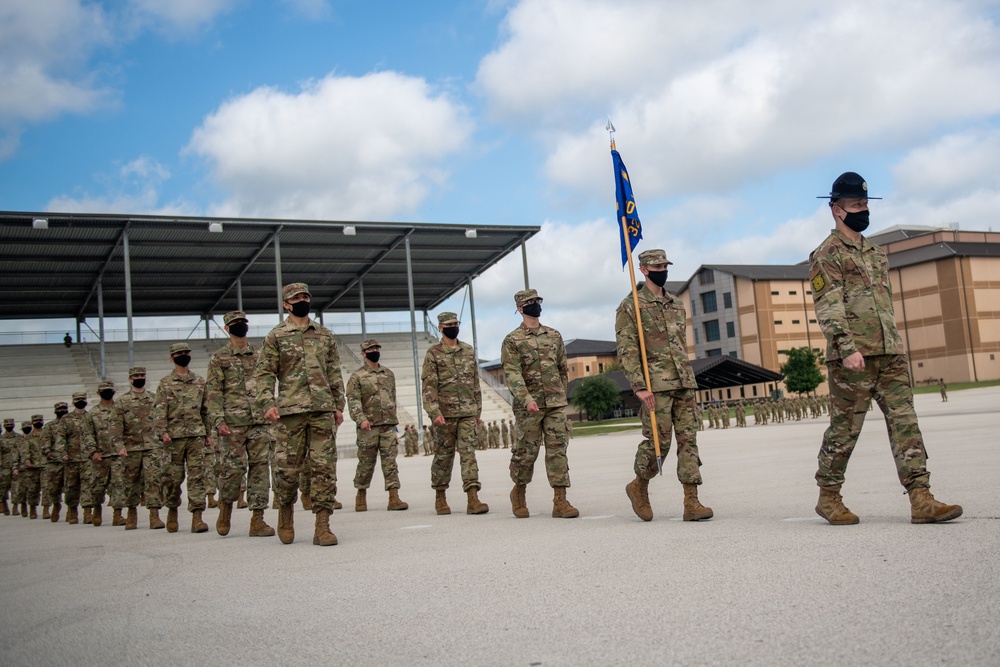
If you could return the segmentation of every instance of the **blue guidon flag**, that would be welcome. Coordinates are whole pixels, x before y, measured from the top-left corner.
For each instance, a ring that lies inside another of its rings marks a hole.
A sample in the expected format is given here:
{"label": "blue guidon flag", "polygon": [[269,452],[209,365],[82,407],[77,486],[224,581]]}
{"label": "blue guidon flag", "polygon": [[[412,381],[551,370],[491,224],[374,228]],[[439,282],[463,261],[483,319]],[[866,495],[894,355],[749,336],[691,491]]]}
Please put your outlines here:
{"label": "blue guidon flag", "polygon": [[629,235],[629,243],[633,251],[642,237],[642,231],[627,170],[618,151],[613,149],[611,151],[615,173],[617,209],[617,216],[619,227],[619,237],[621,248],[622,266],[628,262],[628,253],[625,242],[623,224],[625,225]]}

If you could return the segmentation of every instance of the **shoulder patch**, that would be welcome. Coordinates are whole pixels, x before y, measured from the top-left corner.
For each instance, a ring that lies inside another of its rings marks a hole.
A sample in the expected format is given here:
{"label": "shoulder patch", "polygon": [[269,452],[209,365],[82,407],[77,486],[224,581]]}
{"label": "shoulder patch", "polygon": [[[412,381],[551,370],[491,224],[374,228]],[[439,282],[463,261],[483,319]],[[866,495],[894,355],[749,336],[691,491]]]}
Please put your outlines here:
{"label": "shoulder patch", "polygon": [[817,273],[812,279],[811,283],[814,293],[822,292],[826,285],[825,279],[823,277],[822,273]]}

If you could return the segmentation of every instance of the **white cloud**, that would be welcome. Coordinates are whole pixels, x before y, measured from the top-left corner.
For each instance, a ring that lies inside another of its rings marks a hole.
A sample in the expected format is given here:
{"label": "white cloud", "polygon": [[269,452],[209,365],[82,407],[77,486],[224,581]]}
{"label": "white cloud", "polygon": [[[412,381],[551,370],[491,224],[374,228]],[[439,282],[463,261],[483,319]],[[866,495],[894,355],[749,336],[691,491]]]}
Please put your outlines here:
{"label": "white cloud", "polygon": [[231,197],[217,207],[216,214],[358,220],[377,220],[412,212],[426,196],[430,186],[445,183],[447,171],[440,161],[463,148],[473,127],[464,108],[422,80],[392,72],[381,72],[359,77],[330,76],[304,85],[299,93],[287,93],[271,88],[260,88],[225,103],[196,129],[185,151],[202,157],[209,161],[214,179]]}
{"label": "white cloud", "polygon": [[124,20],[130,30],[135,33],[146,30],[152,30],[175,37],[185,37],[209,24],[218,16],[232,10],[237,4],[237,0],[129,0]]}
{"label": "white cloud", "polygon": [[170,174],[166,167],[147,157],[140,157],[120,167],[115,175],[97,177],[106,194],[95,195],[82,191],[78,193],[59,195],[48,202],[44,210],[67,213],[108,213],[154,215],[198,215],[199,211],[193,206],[182,202],[160,203],[163,184],[170,179]]}
{"label": "white cloud", "polygon": [[283,0],[295,13],[310,20],[320,20],[328,18],[334,14],[328,0]]}

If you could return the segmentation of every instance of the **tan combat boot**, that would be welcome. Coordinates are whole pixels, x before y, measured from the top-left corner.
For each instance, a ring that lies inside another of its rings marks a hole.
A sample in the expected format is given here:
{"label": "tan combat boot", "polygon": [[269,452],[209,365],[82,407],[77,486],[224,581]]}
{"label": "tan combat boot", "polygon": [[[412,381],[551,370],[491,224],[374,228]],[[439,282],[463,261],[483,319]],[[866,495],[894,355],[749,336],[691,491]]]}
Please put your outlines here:
{"label": "tan combat boot", "polygon": [[279,504],[276,496],[272,499],[272,504],[271,508],[276,510],[281,508]]}
{"label": "tan combat boot", "polygon": [[249,537],[270,537],[275,535],[275,530],[264,522],[264,510],[253,510],[250,526]]}
{"label": "tan combat boot", "polygon": [[128,509],[126,522],[125,527],[126,530],[132,530],[137,529],[137,511],[136,507],[129,507]]}
{"label": "tan combat boot", "polygon": [[832,525],[851,525],[859,523],[859,517],[844,506],[842,497],[840,493],[840,487],[820,487],[820,493],[818,503],[815,509],[818,515],[824,518]]}
{"label": "tan combat boot", "polygon": [[43,514],[42,518],[44,519],[48,518],[54,523],[58,523],[61,509],[61,503],[54,503],[52,506],[51,513],[48,505],[43,506]]}
{"label": "tan combat boot", "polygon": [[102,506],[98,504],[93,507],[91,515],[91,524],[95,527],[100,527],[103,521],[102,518]]}
{"label": "tan combat boot", "polygon": [[363,512],[367,511],[366,493],[366,489],[358,489],[357,491],[355,503],[355,512]]}
{"label": "tan combat boot", "polygon": [[488,513],[489,509],[488,505],[481,502],[478,498],[477,488],[470,488],[467,492],[468,499],[467,502],[467,514],[483,514]]}
{"label": "tan combat boot", "polygon": [[336,510],[342,510],[343,508],[343,504],[339,501],[334,498],[333,505],[333,509]]}
{"label": "tan combat boot", "polygon": [[29,519],[34,520],[38,518],[37,507],[36,505],[31,505],[29,509]]}
{"label": "tan combat boot", "polygon": [[909,491],[911,506],[911,523],[916,524],[934,523],[950,521],[961,516],[964,510],[958,505],[947,505],[937,501],[927,488],[919,487]]}
{"label": "tan combat boot", "polygon": [[163,529],[165,526],[164,522],[160,519],[159,514],[159,509],[149,509],[149,529]]}
{"label": "tan combat boot", "polygon": [[42,508],[42,518],[43,520],[48,519],[50,519],[50,509],[49,505],[43,505]]}
{"label": "tan combat boot", "polygon": [[113,527],[122,526],[126,525],[126,521],[122,514],[122,508],[113,508],[112,525]]}
{"label": "tan combat boot", "polygon": [[92,513],[93,511],[91,507],[85,507],[83,514],[83,523],[88,524],[92,523]]}
{"label": "tan combat boot", "polygon": [[513,514],[517,518],[528,518],[530,513],[526,505],[526,485],[522,484],[515,484],[511,491],[510,496]]}
{"label": "tan combat boot", "polygon": [[0,510],[3,514],[9,516],[10,514],[10,508],[5,497],[0,503]]}
{"label": "tan combat boot", "polygon": [[226,536],[230,532],[231,526],[231,518],[233,507],[233,503],[229,502],[220,502],[219,507],[219,515],[217,519],[216,527],[217,533],[221,536]]}
{"label": "tan combat boot", "polygon": [[236,507],[239,509],[247,508],[248,504],[245,498],[245,492],[241,491],[238,499]]}
{"label": "tan combat boot", "polygon": [[316,513],[315,524],[315,529],[313,541],[313,545],[326,546],[338,545],[337,536],[330,531],[329,521],[331,510],[318,509]]}
{"label": "tan combat boot", "polygon": [[435,510],[438,515],[447,515],[452,514],[446,500],[446,490],[442,489],[436,490],[435,505]]}
{"label": "tan combat boot", "polygon": [[203,533],[208,532],[208,526],[202,519],[202,510],[192,510],[192,516],[191,533]]}
{"label": "tan combat boot", "polygon": [[683,484],[684,492],[684,504],[683,521],[697,521],[709,519],[713,517],[714,513],[712,509],[701,504],[698,497],[698,484]]}
{"label": "tan combat boot", "polygon": [[389,497],[387,507],[387,511],[399,511],[408,509],[408,504],[400,499],[398,493],[398,489],[389,489]]}
{"label": "tan combat boot", "polygon": [[552,517],[557,518],[575,518],[579,516],[579,511],[568,502],[566,498],[566,487],[553,487],[554,495]]}
{"label": "tan combat boot", "polygon": [[313,507],[310,494],[306,493],[301,493],[301,500],[303,509],[307,511],[312,511]]}
{"label": "tan combat boot", "polygon": [[78,508],[77,506],[68,506],[67,509],[66,518],[66,522],[71,525],[75,525],[79,523]]}
{"label": "tan combat boot", "polygon": [[28,514],[28,507],[26,502],[22,502],[20,506],[20,516],[23,518],[27,518]]}
{"label": "tan combat boot", "polygon": [[215,497],[215,493],[211,493],[206,496],[206,504],[208,508],[218,508],[218,502]]}
{"label": "tan combat boot", "polygon": [[633,510],[638,517],[644,521],[651,521],[653,518],[653,513],[648,496],[648,480],[642,478],[638,476],[626,486],[626,493],[631,502]]}
{"label": "tan combat boot", "polygon": [[178,508],[168,508],[166,526],[166,530],[171,533],[176,533],[179,529],[179,525]]}
{"label": "tan combat boot", "polygon": [[291,544],[294,540],[294,505],[282,505],[279,509],[279,515],[277,533],[282,544]]}

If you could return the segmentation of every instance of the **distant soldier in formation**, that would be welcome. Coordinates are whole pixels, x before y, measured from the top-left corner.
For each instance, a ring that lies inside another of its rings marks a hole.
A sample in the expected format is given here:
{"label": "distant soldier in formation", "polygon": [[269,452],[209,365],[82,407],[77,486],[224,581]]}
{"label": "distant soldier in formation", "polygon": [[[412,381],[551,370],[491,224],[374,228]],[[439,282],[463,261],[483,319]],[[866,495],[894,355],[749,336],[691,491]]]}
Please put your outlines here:
{"label": "distant soldier in formation", "polygon": [[276,531],[266,523],[264,517],[270,490],[269,465],[272,446],[271,426],[257,408],[254,378],[258,352],[247,338],[249,326],[246,314],[241,311],[230,311],[224,317],[224,326],[229,336],[229,342],[214,353],[209,362],[206,381],[206,407],[212,434],[217,434],[221,453],[220,502],[216,528],[218,534],[224,536],[230,532],[233,504],[242,498],[242,486],[246,482],[246,495],[252,515],[248,536],[253,537],[272,537]]}
{"label": "distant soldier in formation", "polygon": [[350,376],[346,388],[347,405],[352,419],[357,426],[357,466],[354,485],[357,490],[355,504],[355,512],[367,511],[367,492],[373,476],[376,458],[380,459],[385,488],[389,495],[387,511],[407,510],[408,505],[399,498],[400,484],[396,460],[397,450],[396,427],[398,423],[397,412],[396,382],[393,372],[379,363],[381,346],[375,338],[361,342],[361,351],[364,358],[364,364]]}
{"label": "distant soldier in formation", "polygon": [[576,518],[580,512],[565,498],[570,483],[567,451],[566,422],[568,363],[565,346],[560,333],[555,329],[542,325],[539,320],[543,300],[534,289],[524,289],[514,295],[515,304],[523,322],[505,337],[501,349],[501,358],[508,387],[512,395],[516,423],[517,441],[511,451],[510,473],[514,486],[510,494],[513,514],[520,519],[530,515],[526,503],[526,487],[532,481],[534,466],[541,447],[545,446],[545,469],[554,494],[552,516],[558,518]]}
{"label": "distant soldier in formation", "polygon": [[22,439],[20,443],[17,475],[19,484],[23,486],[22,516],[26,515],[32,520],[38,518],[37,509],[40,500],[41,490],[41,476],[45,466],[42,464],[47,446],[45,433],[43,432],[44,418],[40,413],[31,417],[31,429]]}
{"label": "distant soldier in formation", "polygon": [[422,430],[422,436],[423,456],[429,456],[433,455],[435,449],[432,437],[429,429],[427,425],[423,425]]}
{"label": "distant soldier in formation", "polygon": [[91,522],[96,528],[103,524],[102,509],[106,496],[110,492],[110,504],[113,509],[112,526],[125,526],[125,519],[122,515],[125,497],[123,468],[122,460],[114,446],[112,435],[112,425],[114,414],[114,400],[115,390],[113,382],[105,379],[98,386],[99,403],[88,412],[94,434],[93,447],[86,453],[90,463],[90,476],[87,482],[90,487],[90,496],[93,506]]}
{"label": "distant soldier in formation", "polygon": [[11,511],[8,502],[8,495],[14,496],[11,492],[15,457],[15,449],[18,448],[21,436],[15,430],[15,419],[6,417],[3,421],[3,432],[0,436],[0,510],[5,515],[10,515]]}
{"label": "distant soldier in formation", "polygon": [[736,403],[735,409],[736,425],[738,427],[746,427],[746,412],[744,403],[742,400]]}
{"label": "distant soldier in formation", "polygon": [[947,387],[942,377],[939,381],[939,388],[942,402],[948,402]]}
{"label": "distant soldier in formation", "polygon": [[722,425],[722,429],[729,429],[731,422],[731,416],[729,407],[728,403],[724,403],[726,404],[721,404],[719,408],[721,417]]}
{"label": "distant soldier in formation", "polygon": [[513,444],[512,435],[512,426],[505,417],[501,425],[501,434],[502,448],[506,449],[511,448]]}
{"label": "distant soldier in formation", "polygon": [[705,431],[704,418],[703,411],[700,403],[696,403],[694,408],[695,412],[695,417],[697,425],[699,431]]}
{"label": "distant soldier in formation", "polygon": [[19,472],[22,467],[21,453],[24,447],[24,443],[23,439],[32,433],[33,426],[31,421],[21,421],[21,439],[14,442],[15,448],[11,451],[12,457],[11,469],[12,479],[11,489],[12,511],[12,515],[19,515],[23,518],[27,518],[28,514],[25,491],[27,486],[19,480]]}
{"label": "distant soldier in formation", "polygon": [[145,388],[147,370],[143,367],[131,367],[129,371],[130,390],[115,402],[111,432],[114,445],[123,459],[122,463],[125,488],[125,505],[128,509],[125,530],[137,529],[137,507],[142,497],[149,512],[149,529],[162,529],[165,525],[158,515],[163,503],[161,484],[162,470],[163,442],[157,437],[154,422],[154,398]]}
{"label": "distant soldier in formation", "polygon": [[414,456],[417,452],[416,434],[414,432],[412,424],[409,424],[404,427],[404,432],[403,437],[405,457],[409,457]]}
{"label": "distant soldier in formation", "polygon": [[[43,508],[43,519],[50,518],[54,522],[58,522],[63,493],[65,465],[57,453],[59,434],[59,422],[68,412],[68,406],[66,402],[61,401],[54,404],[55,419],[42,424],[43,453],[44,457],[41,463],[41,501]],[[33,418],[33,423],[37,421]]]}
{"label": "distant soldier in formation", "polygon": [[[92,503],[89,488],[82,489],[81,481],[88,478],[90,470],[83,468],[88,459],[86,454],[94,448],[94,437],[91,420],[86,410],[87,392],[77,392],[72,395],[74,410],[66,415],[60,420],[55,454],[55,458],[63,463],[64,479],[63,486],[65,497],[67,523],[76,525],[79,521],[78,506],[82,503],[85,509],[84,521],[89,524],[92,520]],[[53,510],[53,516],[58,514]]]}
{"label": "distant soldier in formation", "polygon": [[486,422],[481,421],[476,424],[475,431],[476,441],[475,448],[478,450],[487,450],[489,443],[489,428]]}
{"label": "distant soldier in formation", "polygon": [[712,518],[712,509],[702,505],[698,498],[698,487],[702,482],[697,444],[697,427],[694,421],[694,407],[697,385],[687,355],[686,330],[686,316],[682,301],[664,290],[669,262],[663,249],[650,249],[639,254],[640,270],[647,280],[637,293],[652,391],[646,390],[639,344],[635,305],[631,294],[620,303],[616,317],[617,352],[619,360],[636,396],[644,404],[641,413],[644,438],[638,446],[634,463],[635,479],[625,487],[634,512],[644,521],[652,521],[653,513],[648,496],[648,483],[658,472],[650,413],[655,410],[661,454],[665,457],[669,450],[672,432],[677,432],[677,476],[684,488],[684,508],[683,519],[687,521]]}
{"label": "distant soldier in formation", "polygon": [[441,341],[429,348],[425,355],[421,375],[422,392],[424,407],[434,426],[436,448],[431,469],[431,484],[435,491],[435,509],[438,515],[451,514],[445,495],[452,476],[456,450],[459,455],[463,488],[467,494],[467,514],[482,514],[488,512],[489,506],[478,499],[478,492],[481,487],[475,450],[476,425],[481,422],[482,400],[477,363],[473,348],[458,339],[459,323],[457,313],[443,312],[438,315]]}

